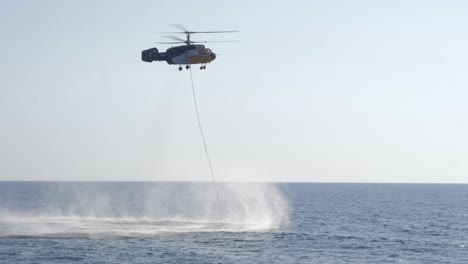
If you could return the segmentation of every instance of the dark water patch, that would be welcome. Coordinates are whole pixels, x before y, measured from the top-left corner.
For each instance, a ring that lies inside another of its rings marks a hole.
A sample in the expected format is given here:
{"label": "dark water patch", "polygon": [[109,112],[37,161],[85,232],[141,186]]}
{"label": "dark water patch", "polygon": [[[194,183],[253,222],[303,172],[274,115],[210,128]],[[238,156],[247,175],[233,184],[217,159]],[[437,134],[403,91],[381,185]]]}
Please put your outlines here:
{"label": "dark water patch", "polygon": [[76,262],[81,261],[85,259],[84,257],[63,256],[62,256],[56,256],[52,257],[41,257],[37,258],[37,261],[42,262],[57,262],[61,263]]}

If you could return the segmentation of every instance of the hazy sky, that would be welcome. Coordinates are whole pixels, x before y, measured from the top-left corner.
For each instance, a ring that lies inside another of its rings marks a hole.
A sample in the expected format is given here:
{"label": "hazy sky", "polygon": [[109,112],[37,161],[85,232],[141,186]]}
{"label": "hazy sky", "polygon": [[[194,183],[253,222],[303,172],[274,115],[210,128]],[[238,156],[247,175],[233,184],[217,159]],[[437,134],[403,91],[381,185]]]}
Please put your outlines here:
{"label": "hazy sky", "polygon": [[196,36],[192,39],[206,40],[241,39],[239,43],[215,43],[208,46],[221,55],[203,71],[194,68],[194,80],[197,89],[201,116],[217,179],[221,181],[418,182],[468,182],[468,3],[464,1],[347,1],[60,1],[4,1],[0,1],[0,180],[185,180],[210,181],[210,177],[196,121],[188,71],[181,72],[164,62],[145,63],[140,60],[141,50],[153,47],[163,50],[169,47],[152,42],[165,40],[152,32],[173,30],[167,24],[182,23],[191,30],[241,30],[239,34]]}

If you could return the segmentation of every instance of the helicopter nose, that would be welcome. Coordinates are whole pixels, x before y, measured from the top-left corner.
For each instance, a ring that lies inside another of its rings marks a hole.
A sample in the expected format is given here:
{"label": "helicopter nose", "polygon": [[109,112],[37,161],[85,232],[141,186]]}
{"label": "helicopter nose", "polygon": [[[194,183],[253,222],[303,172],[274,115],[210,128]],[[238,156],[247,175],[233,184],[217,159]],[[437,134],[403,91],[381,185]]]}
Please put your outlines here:
{"label": "helicopter nose", "polygon": [[211,54],[212,60],[215,60],[216,58],[216,54],[214,53]]}

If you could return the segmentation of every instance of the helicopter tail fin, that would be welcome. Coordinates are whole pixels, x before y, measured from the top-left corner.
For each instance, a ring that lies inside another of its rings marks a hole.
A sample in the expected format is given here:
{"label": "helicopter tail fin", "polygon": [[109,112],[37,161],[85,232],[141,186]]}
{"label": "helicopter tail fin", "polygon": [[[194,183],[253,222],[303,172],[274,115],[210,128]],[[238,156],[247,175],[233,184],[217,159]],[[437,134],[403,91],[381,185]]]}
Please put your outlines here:
{"label": "helicopter tail fin", "polygon": [[151,63],[152,61],[156,61],[160,60],[160,55],[157,48],[153,48],[146,50],[142,51],[142,61],[148,62]]}

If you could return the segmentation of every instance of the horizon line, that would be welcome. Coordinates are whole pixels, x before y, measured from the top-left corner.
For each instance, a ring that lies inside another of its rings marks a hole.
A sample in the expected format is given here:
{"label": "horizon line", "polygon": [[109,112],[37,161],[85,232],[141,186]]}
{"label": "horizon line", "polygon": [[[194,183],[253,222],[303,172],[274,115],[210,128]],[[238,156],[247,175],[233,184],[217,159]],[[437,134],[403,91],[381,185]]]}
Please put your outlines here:
{"label": "horizon line", "polygon": [[[467,185],[468,182],[363,182],[329,181],[331,182],[323,181],[217,181],[217,183],[266,183],[279,184],[283,183],[288,184],[288,183],[307,184],[438,184]],[[176,180],[174,181],[142,180],[0,180],[0,183],[5,182],[44,182],[83,183],[148,183],[212,183],[212,181],[180,181]]]}

